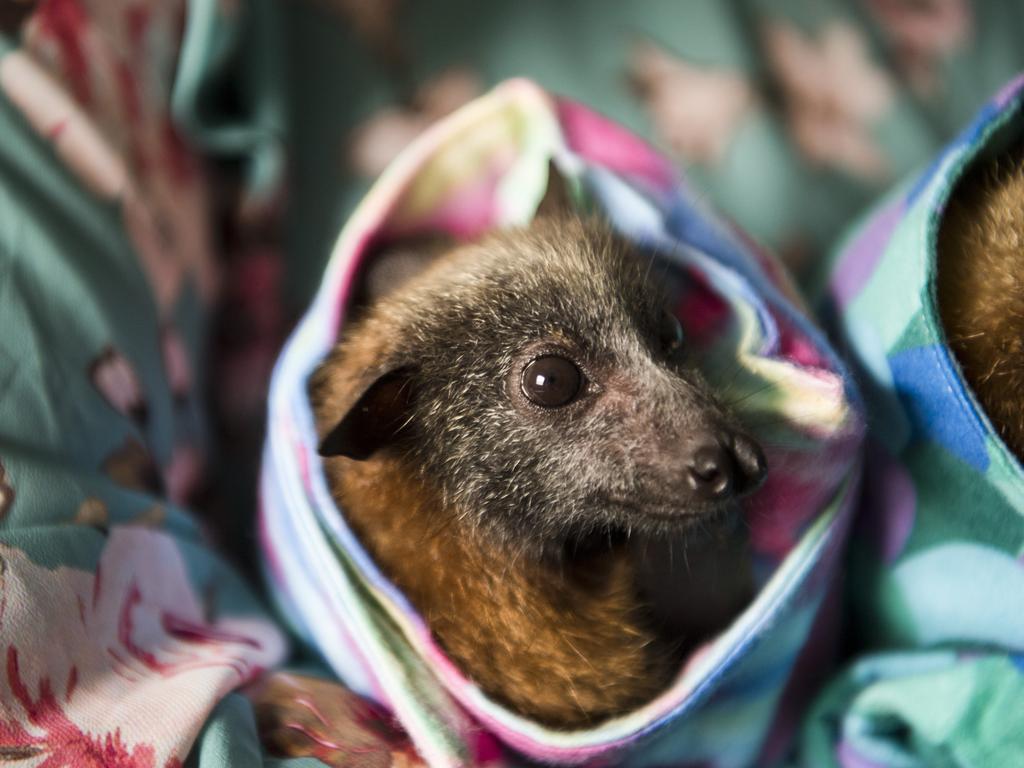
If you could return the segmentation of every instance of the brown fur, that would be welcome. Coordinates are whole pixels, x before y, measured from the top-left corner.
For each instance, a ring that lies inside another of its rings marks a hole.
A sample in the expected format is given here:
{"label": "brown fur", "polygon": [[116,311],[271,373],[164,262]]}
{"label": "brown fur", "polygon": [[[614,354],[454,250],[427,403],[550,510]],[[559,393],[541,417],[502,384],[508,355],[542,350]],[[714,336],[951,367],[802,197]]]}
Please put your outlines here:
{"label": "brown fur", "polygon": [[[691,453],[709,433],[736,446],[743,435],[694,368],[680,357],[661,352],[656,329],[662,309],[645,276],[647,261],[602,226],[572,218],[537,222],[523,231],[491,234],[479,242],[444,251],[427,269],[384,298],[372,295],[361,320],[347,324],[344,337],[309,381],[330,488],[350,524],[375,561],[418,610],[447,654],[487,695],[526,717],[560,729],[582,728],[637,707],[665,688],[681,665],[682,653],[724,628],[749,600],[751,582],[744,543],[735,525],[735,496],[711,502],[688,495],[681,482]],[[539,339],[577,349],[600,389],[590,400],[556,413],[516,404],[517,388],[507,381]],[[337,434],[360,445],[348,453],[326,447]],[[737,497],[750,489],[737,474]],[[414,373],[390,378],[412,364]]]}
{"label": "brown fur", "polygon": [[940,311],[949,342],[974,393],[1006,444],[1019,457],[1024,458],[1024,146],[972,169],[956,189],[943,218],[939,239],[937,289]]}
{"label": "brown fur", "polygon": [[[659,640],[640,609],[633,564],[625,545],[615,546],[612,552],[569,567],[576,573],[566,574],[564,564],[522,557],[480,530],[459,528],[456,509],[444,504],[440,494],[394,451],[385,451],[363,462],[340,458],[326,461],[328,483],[347,519],[375,561],[418,610],[451,658],[496,700],[542,723],[568,728],[585,726],[644,703],[662,689],[678,659],[666,642]],[[323,428],[333,422],[323,414],[335,414],[344,407],[363,370],[372,370],[394,342],[387,325],[374,325],[352,336],[345,347],[345,364],[314,380],[314,401]]]}
{"label": "brown fur", "polygon": [[329,481],[351,524],[376,561],[417,608],[454,662],[470,673],[476,683],[506,705],[541,722],[562,727],[583,726],[646,702],[663,687],[676,658],[645,623],[638,607],[633,566],[623,546],[572,576],[556,565],[524,559],[514,562],[507,551],[484,535],[453,535],[451,514],[434,491],[397,457],[376,457],[364,462],[338,460],[329,472]]}

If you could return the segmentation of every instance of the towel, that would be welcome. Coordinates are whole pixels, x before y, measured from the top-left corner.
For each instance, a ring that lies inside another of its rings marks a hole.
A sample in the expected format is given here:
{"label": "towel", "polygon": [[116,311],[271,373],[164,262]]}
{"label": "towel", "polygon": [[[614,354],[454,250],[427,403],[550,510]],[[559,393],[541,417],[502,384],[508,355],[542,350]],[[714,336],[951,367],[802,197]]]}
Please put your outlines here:
{"label": "towel", "polygon": [[[284,615],[348,686],[393,711],[429,765],[518,765],[527,760],[572,764],[743,766],[777,757],[787,748],[797,713],[830,663],[835,627],[835,575],[858,489],[863,422],[858,396],[841,363],[808,315],[782,268],[709,209],[663,158],[631,133],[588,109],[521,80],[505,83],[432,127],[394,160],[352,215],[341,233],[315,299],[286,344],[273,375],[260,488],[260,535],[268,581]],[[693,654],[666,692],[637,710],[589,729],[570,732],[547,729],[490,701],[445,655],[413,608],[364,551],[327,490],[306,388],[307,377],[335,342],[344,324],[354,276],[372,238],[434,231],[468,239],[493,228],[527,224],[543,195],[549,159],[577,181],[589,203],[625,236],[654,249],[672,278],[676,311],[700,365],[713,386],[732,383],[741,417],[765,447],[770,469],[766,484],[744,504],[759,594],[727,630]]]}

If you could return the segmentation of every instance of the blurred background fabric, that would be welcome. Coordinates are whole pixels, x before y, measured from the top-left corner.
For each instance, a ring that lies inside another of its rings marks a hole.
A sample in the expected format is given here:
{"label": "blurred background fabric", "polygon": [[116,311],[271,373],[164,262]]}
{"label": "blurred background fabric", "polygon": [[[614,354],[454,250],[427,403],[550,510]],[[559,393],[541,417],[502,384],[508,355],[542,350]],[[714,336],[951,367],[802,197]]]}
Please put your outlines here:
{"label": "blurred background fabric", "polygon": [[420,3],[397,0],[292,0],[284,10],[288,70],[286,96],[291,177],[286,235],[290,255],[286,302],[301,308],[318,279],[323,259],[353,203],[398,149],[432,120],[505,78],[522,75],[595,108],[649,139],[684,167],[693,183],[759,241],[775,250],[802,277],[808,276],[841,227],[891,184],[932,157],[1000,84],[1024,66],[1024,5],[1010,0],[738,0],[544,2],[540,0],[481,3],[465,0]]}

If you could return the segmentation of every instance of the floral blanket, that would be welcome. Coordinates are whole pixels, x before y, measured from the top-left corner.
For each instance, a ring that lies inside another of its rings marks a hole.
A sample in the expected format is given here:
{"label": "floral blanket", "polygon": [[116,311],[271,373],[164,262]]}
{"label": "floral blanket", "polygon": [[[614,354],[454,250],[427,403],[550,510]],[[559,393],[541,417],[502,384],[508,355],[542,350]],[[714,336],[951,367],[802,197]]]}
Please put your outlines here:
{"label": "floral blanket", "polygon": [[[227,723],[256,745],[254,726],[238,716],[234,691],[285,659],[286,637],[233,568],[214,552],[195,518],[184,508],[200,495],[210,440],[203,404],[205,314],[218,280],[210,220],[211,188],[199,154],[186,146],[169,112],[171,77],[182,33],[179,3],[104,2],[89,8],[69,2],[46,2],[25,22],[18,46],[0,38],[0,762],[31,766],[181,767],[196,743]],[[100,24],[105,12],[119,23]]]}
{"label": "floral blanket", "polygon": [[[36,5],[0,2],[0,763],[37,768],[161,768],[320,764],[310,754],[336,765],[355,757],[365,766],[417,761],[389,715],[333,683],[295,674],[268,674],[288,657],[286,633],[224,553],[253,543],[251,511],[245,525],[226,526],[215,513],[207,467],[221,463],[206,402],[211,369],[235,383],[247,383],[235,372],[240,358],[254,379],[253,347],[239,344],[206,366],[215,300],[233,299],[236,320],[273,315],[259,298],[261,248],[223,253],[213,161],[223,154],[245,157],[245,218],[262,222],[272,217],[266,184],[281,159],[271,101],[236,99],[234,109],[253,108],[244,129],[205,105],[229,52],[238,57],[238,30],[258,27],[260,19],[231,5],[197,4],[187,12],[183,2],[53,0]],[[317,720],[305,727],[303,701],[323,700],[332,741],[314,741],[324,728]],[[233,413],[244,411],[251,385],[232,387]],[[251,403],[263,408],[259,385]]]}
{"label": "floral blanket", "polygon": [[[688,763],[742,767],[786,745],[795,710],[807,701],[804,676],[825,673],[836,616],[828,599],[858,487],[862,420],[839,362],[802,310],[781,268],[707,210],[666,161],[630,133],[576,103],[552,96],[527,81],[511,81],[436,125],[393,162],[342,231],[317,298],[286,345],[273,376],[261,488],[261,533],[270,580],[281,608],[349,686],[392,709],[422,755],[431,765],[520,764],[517,754],[549,762],[576,763],[613,759],[630,766]],[[326,489],[305,382],[337,337],[367,243],[408,233],[445,232],[462,238],[529,220],[540,200],[550,157],[581,182],[592,203],[625,235],[656,249],[667,269],[683,331],[713,386],[731,383],[742,420],[766,448],[770,477],[744,508],[761,593],[729,630],[693,655],[669,690],[641,710],[586,731],[569,733],[547,730],[491,702],[449,662],[420,618],[364,552]]]}

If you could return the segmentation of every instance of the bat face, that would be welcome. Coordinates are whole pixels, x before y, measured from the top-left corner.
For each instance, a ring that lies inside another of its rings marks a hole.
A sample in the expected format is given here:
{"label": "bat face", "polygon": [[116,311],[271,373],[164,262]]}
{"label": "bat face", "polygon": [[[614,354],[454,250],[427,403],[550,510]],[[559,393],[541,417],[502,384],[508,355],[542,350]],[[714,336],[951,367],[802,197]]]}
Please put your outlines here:
{"label": "bat face", "polygon": [[[382,352],[322,447],[322,453],[364,460],[381,451],[399,451],[457,507],[459,519],[523,549],[544,554],[593,536],[609,536],[617,532],[678,530],[715,519],[735,507],[735,500],[759,485],[767,469],[761,448],[738,427],[688,359],[686,339],[649,274],[649,258],[596,222],[567,218],[535,222],[529,229],[499,234],[454,250],[410,286],[383,300],[351,336],[379,335]],[[344,365],[344,342],[336,364]]]}

